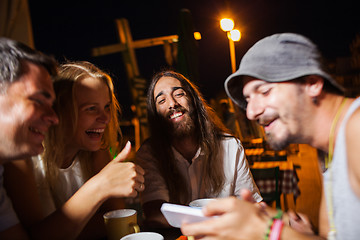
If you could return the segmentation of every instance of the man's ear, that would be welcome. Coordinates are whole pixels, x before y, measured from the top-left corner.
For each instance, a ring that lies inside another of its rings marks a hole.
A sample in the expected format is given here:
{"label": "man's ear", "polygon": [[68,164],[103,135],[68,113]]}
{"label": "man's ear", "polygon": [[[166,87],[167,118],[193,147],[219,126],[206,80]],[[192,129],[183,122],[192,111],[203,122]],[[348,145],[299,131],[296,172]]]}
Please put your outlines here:
{"label": "man's ear", "polygon": [[324,85],[324,80],[322,77],[315,75],[310,75],[305,78],[305,80],[306,84],[305,89],[307,93],[310,97],[314,98],[318,97],[321,93]]}

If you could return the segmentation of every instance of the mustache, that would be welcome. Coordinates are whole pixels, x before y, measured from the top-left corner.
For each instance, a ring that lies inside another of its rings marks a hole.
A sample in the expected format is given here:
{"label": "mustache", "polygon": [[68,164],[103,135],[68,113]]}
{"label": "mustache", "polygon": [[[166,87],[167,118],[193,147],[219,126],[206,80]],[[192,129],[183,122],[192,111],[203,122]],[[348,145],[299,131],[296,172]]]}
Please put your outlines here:
{"label": "mustache", "polygon": [[266,116],[260,117],[260,118],[256,120],[258,124],[262,126],[266,126],[268,125],[277,118],[279,117],[277,116],[271,115],[273,116]]}
{"label": "mustache", "polygon": [[188,110],[181,106],[180,106],[170,109],[166,116],[168,119],[173,113],[177,112],[180,112],[184,113],[188,112]]}

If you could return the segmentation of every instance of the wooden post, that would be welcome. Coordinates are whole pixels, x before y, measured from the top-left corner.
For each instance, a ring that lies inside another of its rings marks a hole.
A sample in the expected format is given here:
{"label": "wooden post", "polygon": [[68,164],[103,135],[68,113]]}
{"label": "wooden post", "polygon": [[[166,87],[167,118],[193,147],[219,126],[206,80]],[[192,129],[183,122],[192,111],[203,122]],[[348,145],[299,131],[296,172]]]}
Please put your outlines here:
{"label": "wooden post", "polygon": [[134,104],[136,116],[138,119],[134,125],[135,131],[135,145],[137,149],[139,147],[139,143],[146,139],[149,135],[147,123],[147,115],[146,108],[147,104],[146,99],[146,79],[140,77],[140,73],[135,53],[135,49],[155,46],[159,45],[163,45],[166,43],[173,43],[178,41],[178,36],[174,35],[145,39],[133,41],[129,25],[127,19],[121,18],[123,19],[116,19],[115,21],[118,33],[119,43],[95,48],[92,49],[92,56],[100,56],[118,52],[122,53],[123,60],[125,67],[132,98]]}

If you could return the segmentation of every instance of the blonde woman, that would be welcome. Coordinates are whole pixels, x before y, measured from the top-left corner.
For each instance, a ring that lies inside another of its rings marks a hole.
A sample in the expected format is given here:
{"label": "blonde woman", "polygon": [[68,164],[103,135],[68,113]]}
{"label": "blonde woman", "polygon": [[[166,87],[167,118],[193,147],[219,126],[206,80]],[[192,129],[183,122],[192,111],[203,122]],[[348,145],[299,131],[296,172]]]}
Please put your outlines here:
{"label": "blonde woman", "polygon": [[[87,62],[70,62],[60,66],[59,75],[54,84],[55,91],[57,98],[54,104],[54,109],[59,118],[59,124],[49,129],[44,142],[45,150],[43,154],[32,159],[32,164],[28,161],[15,165],[9,168],[26,168],[28,173],[30,164],[35,174],[36,184],[39,195],[34,197],[34,192],[19,193],[9,194],[14,200],[14,207],[19,209],[18,214],[20,219],[25,219],[25,224],[35,236],[41,232],[41,236],[54,237],[54,231],[63,238],[75,238],[81,233],[80,237],[97,239],[105,236],[102,214],[106,211],[123,207],[121,197],[135,197],[139,191],[144,189],[143,169],[130,162],[123,162],[130,151],[130,143],[127,143],[124,149],[115,159],[111,161],[110,149],[115,153],[118,148],[121,134],[118,122],[119,106],[114,94],[113,85],[110,77],[92,64]],[[42,229],[31,227],[35,223],[42,226],[36,219],[40,211],[45,220],[51,223],[49,229]],[[24,212],[23,201],[24,197],[32,200],[32,210],[27,206]],[[51,230],[60,224],[64,227],[59,230]]]}

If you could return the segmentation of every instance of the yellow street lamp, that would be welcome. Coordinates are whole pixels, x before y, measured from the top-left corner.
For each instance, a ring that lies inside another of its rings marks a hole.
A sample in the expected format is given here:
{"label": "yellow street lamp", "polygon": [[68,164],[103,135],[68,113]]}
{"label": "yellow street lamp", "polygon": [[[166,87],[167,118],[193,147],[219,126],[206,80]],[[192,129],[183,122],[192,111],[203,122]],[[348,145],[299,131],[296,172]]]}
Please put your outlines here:
{"label": "yellow street lamp", "polygon": [[[235,25],[233,20],[229,18],[224,18],[220,20],[220,26],[223,31],[227,33],[227,36],[229,40],[230,55],[232,72],[233,74],[236,70],[235,47],[234,41],[239,41],[241,38],[241,34],[239,30],[235,29],[234,28],[234,24]],[[240,130],[240,126],[238,122],[238,120],[236,120],[235,125],[235,129],[233,134],[237,135],[240,139],[242,139],[242,135]],[[229,106],[231,111],[236,111],[232,102],[230,98],[229,100]]]}
{"label": "yellow street lamp", "polygon": [[240,41],[241,37],[241,32],[239,30],[235,29],[234,29],[229,32],[229,36],[227,37],[230,37],[232,41],[237,42],[235,41]]}
{"label": "yellow street lamp", "polygon": [[234,21],[232,19],[228,18],[224,18],[220,20],[220,26],[222,30],[226,32],[231,31],[234,27]]}
{"label": "yellow street lamp", "polygon": [[224,18],[220,20],[220,26],[223,31],[227,32],[227,36],[229,40],[230,55],[232,72],[233,74],[236,70],[236,66],[235,49],[234,41],[239,41],[241,38],[241,34],[239,30],[235,29],[234,28],[235,25],[233,20],[230,18]]}

